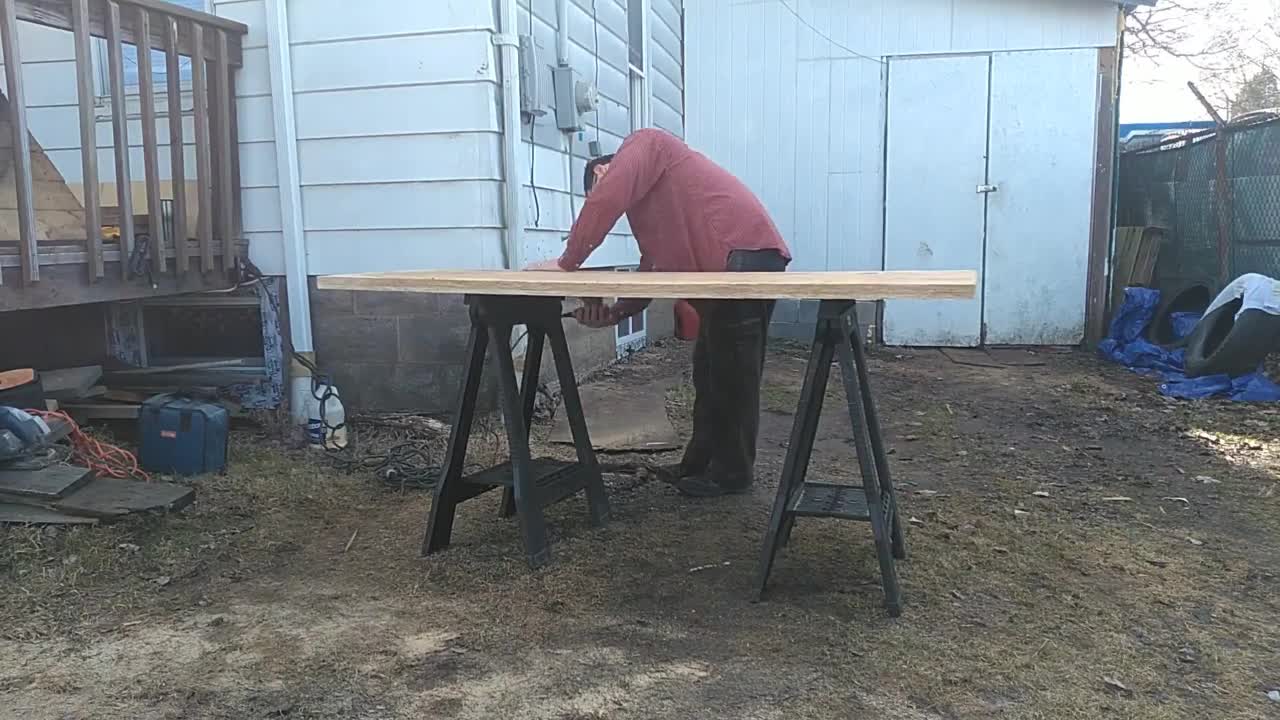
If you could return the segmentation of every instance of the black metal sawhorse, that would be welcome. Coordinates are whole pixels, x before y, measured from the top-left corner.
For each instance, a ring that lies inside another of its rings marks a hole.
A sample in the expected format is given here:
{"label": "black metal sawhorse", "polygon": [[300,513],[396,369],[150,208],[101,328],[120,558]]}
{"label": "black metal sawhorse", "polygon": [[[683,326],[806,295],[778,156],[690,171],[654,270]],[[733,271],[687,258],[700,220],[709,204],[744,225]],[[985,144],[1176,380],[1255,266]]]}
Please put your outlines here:
{"label": "black metal sawhorse", "polygon": [[[852,301],[822,301],[780,483],[766,536],[757,581],[758,595],[763,596],[777,551],[788,543],[796,518],[817,517],[870,521],[889,614],[897,617],[903,608],[895,561],[906,558],[904,538],[875,404],[870,389],[863,341],[856,318],[856,304]],[[840,367],[863,485],[835,484],[805,480],[819,422],[833,358]]]}
{"label": "black metal sawhorse", "polygon": [[[517,516],[527,561],[535,568],[550,562],[550,548],[542,509],[585,489],[592,525],[601,526],[608,520],[609,508],[598,463],[590,441],[562,323],[562,302],[561,298],[514,296],[467,296],[471,322],[464,381],[454,416],[444,467],[436,485],[423,548],[424,555],[442,550],[449,546],[457,505],[499,487],[505,489],[500,513],[505,517]],[[545,340],[549,341],[560,384],[564,405],[577,453],[577,463],[532,459],[528,443]],[[486,355],[491,345],[495,357],[501,408],[509,447],[510,462],[464,477],[465,458],[480,391]],[[521,383],[517,387],[511,338],[514,326],[527,327],[527,346]]]}

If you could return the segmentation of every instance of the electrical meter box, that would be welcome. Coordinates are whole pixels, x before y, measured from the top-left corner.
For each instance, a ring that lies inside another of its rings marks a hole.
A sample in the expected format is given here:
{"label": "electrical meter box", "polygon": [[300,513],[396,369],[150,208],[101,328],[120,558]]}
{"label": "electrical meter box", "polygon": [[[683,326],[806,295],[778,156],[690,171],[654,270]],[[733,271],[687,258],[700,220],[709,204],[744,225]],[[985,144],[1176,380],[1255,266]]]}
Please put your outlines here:
{"label": "electrical meter box", "polygon": [[553,79],[555,98],[556,119],[559,129],[563,131],[581,131],[584,125],[582,115],[595,111],[598,105],[598,93],[594,85],[580,78],[579,74],[570,66],[559,66],[553,69]]}

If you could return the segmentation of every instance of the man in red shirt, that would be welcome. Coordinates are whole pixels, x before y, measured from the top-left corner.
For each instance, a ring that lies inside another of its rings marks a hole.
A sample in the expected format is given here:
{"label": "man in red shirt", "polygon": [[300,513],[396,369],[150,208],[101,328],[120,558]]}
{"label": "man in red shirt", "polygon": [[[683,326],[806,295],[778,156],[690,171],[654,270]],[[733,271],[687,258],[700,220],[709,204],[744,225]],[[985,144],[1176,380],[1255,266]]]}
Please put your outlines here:
{"label": "man in red shirt", "polygon": [[[640,271],[784,271],[792,256],[762,203],[741,181],[666,131],[647,129],[630,134],[616,154],[593,159],[587,166],[583,184],[588,196],[571,230],[565,250],[558,260],[531,265],[529,269],[571,271],[579,269],[625,212],[641,253]],[[752,483],[759,421],[759,400],[769,324],[774,305],[772,301],[712,300],[691,302],[700,315],[700,328],[693,359],[695,396],[693,433],[680,464],[663,473],[685,494],[706,497],[747,491]],[[650,301],[623,299],[609,306],[590,300],[574,314],[579,323],[595,328],[608,327],[644,310]]]}

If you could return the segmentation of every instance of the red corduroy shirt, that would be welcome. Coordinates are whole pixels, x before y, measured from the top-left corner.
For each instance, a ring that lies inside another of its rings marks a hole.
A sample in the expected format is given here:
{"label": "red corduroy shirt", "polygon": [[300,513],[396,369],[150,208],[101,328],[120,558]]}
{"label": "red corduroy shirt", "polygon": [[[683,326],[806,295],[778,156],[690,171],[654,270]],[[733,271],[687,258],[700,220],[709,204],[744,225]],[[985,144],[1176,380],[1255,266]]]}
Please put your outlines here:
{"label": "red corduroy shirt", "polygon": [[640,269],[667,271],[725,271],[729,253],[735,250],[775,250],[791,260],[789,249],[761,202],[740,180],[668,132],[646,128],[629,135],[615,156],[605,177],[596,182],[572,228],[566,248],[558,263],[563,270],[578,270],[625,212],[641,252]]}

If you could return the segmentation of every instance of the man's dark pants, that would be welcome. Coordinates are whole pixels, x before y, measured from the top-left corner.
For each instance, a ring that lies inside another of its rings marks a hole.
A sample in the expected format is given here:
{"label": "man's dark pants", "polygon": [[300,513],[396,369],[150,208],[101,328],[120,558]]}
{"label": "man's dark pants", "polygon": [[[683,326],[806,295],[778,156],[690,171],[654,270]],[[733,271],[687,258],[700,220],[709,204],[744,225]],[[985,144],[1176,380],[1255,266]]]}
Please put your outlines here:
{"label": "man's dark pants", "polygon": [[[769,326],[775,303],[771,300],[708,300],[691,302],[699,314],[700,326],[693,357],[693,378],[695,394],[693,435],[685,451],[681,466],[682,475],[703,475],[727,490],[740,490],[752,484],[760,416],[760,397]],[[733,272],[780,272],[785,270],[788,261],[776,250],[734,251],[729,258],[727,270]]]}

